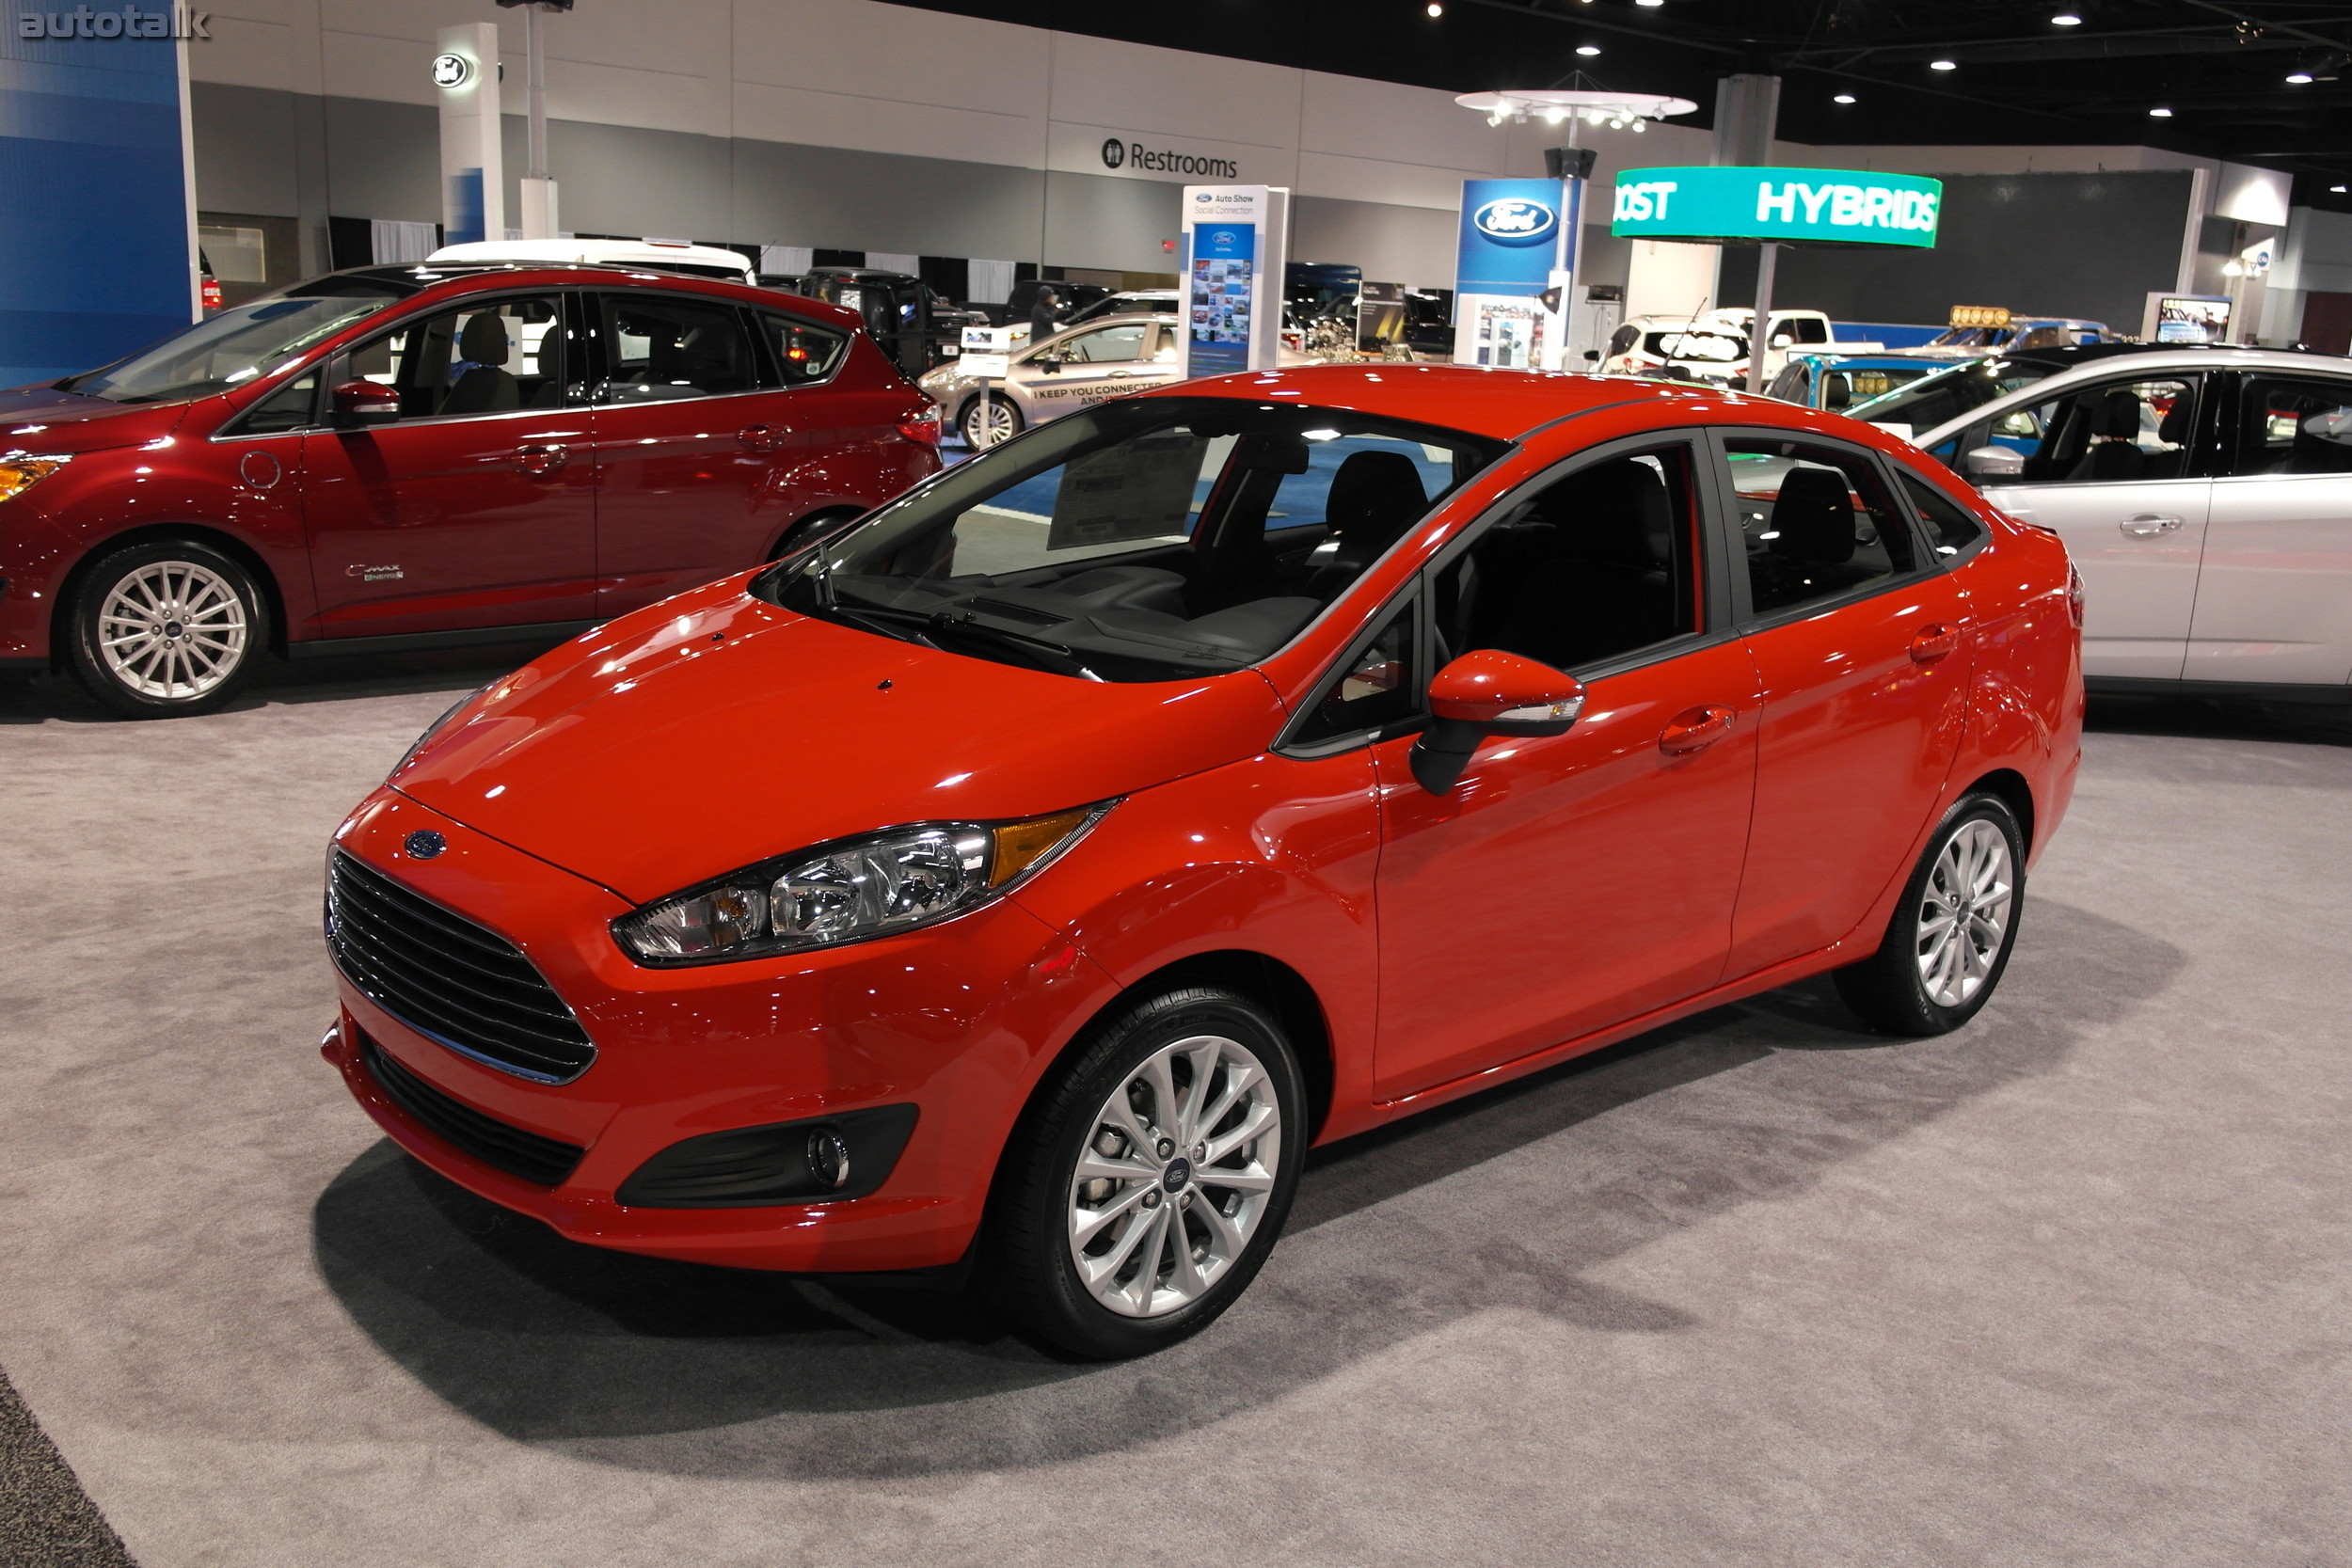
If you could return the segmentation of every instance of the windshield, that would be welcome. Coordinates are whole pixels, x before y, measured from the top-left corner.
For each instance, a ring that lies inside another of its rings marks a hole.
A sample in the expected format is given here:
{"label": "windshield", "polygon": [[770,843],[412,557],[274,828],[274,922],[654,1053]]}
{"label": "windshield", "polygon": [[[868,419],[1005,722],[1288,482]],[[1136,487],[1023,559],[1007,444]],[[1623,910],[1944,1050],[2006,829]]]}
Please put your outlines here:
{"label": "windshield", "polygon": [[1915,379],[1882,395],[1853,404],[1844,410],[1850,417],[1871,422],[1908,424],[1914,433],[1924,434],[2020,388],[2027,387],[2053,373],[2058,367],[2032,362],[1996,357],[1964,362]]}
{"label": "windshield", "polygon": [[125,404],[179,401],[218,392],[278,369],[332,334],[393,304],[409,291],[331,277],[310,286],[317,293],[284,293],[225,309],[119,362],[58,383],[60,388]]}
{"label": "windshield", "polygon": [[1125,399],[1071,414],[960,464],[821,548],[786,559],[753,590],[787,609],[953,652],[1096,681],[1175,680],[1243,668],[1281,648],[1446,495],[1506,450],[1494,440],[1336,410],[1261,406],[1225,398]]}

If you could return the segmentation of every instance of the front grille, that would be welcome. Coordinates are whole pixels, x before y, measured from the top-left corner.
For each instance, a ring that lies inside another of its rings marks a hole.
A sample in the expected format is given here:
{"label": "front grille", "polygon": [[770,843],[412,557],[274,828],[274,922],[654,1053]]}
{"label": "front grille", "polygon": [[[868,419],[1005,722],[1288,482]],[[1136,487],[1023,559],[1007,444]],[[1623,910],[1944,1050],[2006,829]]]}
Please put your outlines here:
{"label": "front grille", "polygon": [[361,1031],[360,1056],[367,1072],[389,1098],[430,1132],[483,1164],[535,1184],[553,1188],[567,1178],[584,1153],[584,1148],[530,1132],[503,1122],[449,1097],[406,1069]]}
{"label": "front grille", "polygon": [[579,1077],[593,1063],[596,1049],[572,1011],[521,951],[495,933],[421,896],[338,848],[333,854],[328,885],[327,942],[336,964],[358,989],[403,1022],[468,1057],[537,1082],[562,1085]]}

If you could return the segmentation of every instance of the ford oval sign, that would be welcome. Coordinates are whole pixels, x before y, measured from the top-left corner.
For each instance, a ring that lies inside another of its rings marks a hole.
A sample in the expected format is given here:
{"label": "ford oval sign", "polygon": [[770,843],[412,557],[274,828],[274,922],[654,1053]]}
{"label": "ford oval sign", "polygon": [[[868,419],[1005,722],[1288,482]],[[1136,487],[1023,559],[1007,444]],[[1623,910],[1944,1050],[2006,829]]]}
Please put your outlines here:
{"label": "ford oval sign", "polygon": [[1475,210],[1472,222],[1479,232],[1492,242],[1511,245],[1529,245],[1550,240],[1557,226],[1557,214],[1545,202],[1518,198],[1506,198],[1487,202]]}

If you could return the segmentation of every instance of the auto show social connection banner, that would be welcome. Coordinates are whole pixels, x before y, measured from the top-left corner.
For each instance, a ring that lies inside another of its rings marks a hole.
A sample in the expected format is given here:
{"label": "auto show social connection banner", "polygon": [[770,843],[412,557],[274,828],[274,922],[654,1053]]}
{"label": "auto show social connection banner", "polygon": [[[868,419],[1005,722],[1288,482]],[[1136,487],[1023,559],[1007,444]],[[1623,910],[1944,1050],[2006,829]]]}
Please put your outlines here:
{"label": "auto show social connection banner", "polygon": [[1677,240],[1896,245],[1927,248],[1935,245],[1943,184],[1935,179],[1880,172],[1807,168],[1695,166],[1623,170],[1616,176],[1612,234],[1622,237]]}

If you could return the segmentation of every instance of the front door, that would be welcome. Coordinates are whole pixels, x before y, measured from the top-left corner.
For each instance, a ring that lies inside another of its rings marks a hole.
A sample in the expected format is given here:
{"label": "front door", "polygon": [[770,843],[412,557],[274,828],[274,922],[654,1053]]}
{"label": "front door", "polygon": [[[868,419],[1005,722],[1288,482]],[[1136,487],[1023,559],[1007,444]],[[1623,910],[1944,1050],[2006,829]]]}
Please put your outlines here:
{"label": "front door", "polygon": [[1757,698],[1755,667],[1706,593],[1703,457],[1692,441],[1652,441],[1597,453],[1524,491],[1461,551],[1433,569],[1425,623],[1431,667],[1475,648],[1502,648],[1579,674],[1589,689],[1581,719],[1561,736],[1487,740],[1446,795],[1430,795],[1410,774],[1410,736],[1382,740],[1373,751],[1381,796],[1383,847],[1377,880],[1381,965],[1377,1075],[1384,1099],[1406,1098],[1694,995],[1718,982],[1727,951],[1755,782]]}
{"label": "front door", "polygon": [[395,635],[585,621],[594,611],[594,514],[587,412],[566,382],[567,356],[575,352],[558,293],[505,295],[416,316],[337,357],[329,382],[365,378],[397,388],[404,412],[395,423],[358,429],[312,431],[302,437],[302,486],[322,637]]}
{"label": "front door", "polygon": [[791,439],[790,394],[771,387],[740,310],[724,299],[630,291],[598,296],[596,336],[603,361],[594,393],[597,614],[608,618],[758,562],[788,519],[766,481]]}
{"label": "front door", "polygon": [[2207,377],[2194,374],[2104,382],[2012,412],[1962,439],[1963,453],[1988,442],[2022,451],[2025,471],[2014,479],[1977,479],[1988,499],[2007,513],[2059,533],[2085,584],[2084,670],[2091,676],[2177,679],[2183,675],[2214,488],[2198,459],[2199,405]]}
{"label": "front door", "polygon": [[2352,674],[2352,380],[2308,374],[2244,376],[2239,395],[2234,438],[2224,473],[2214,482],[2184,676],[2192,680],[2342,686]]}
{"label": "front door", "polygon": [[1727,972],[1744,974],[1828,946],[1854,930],[1891,879],[1910,872],[1910,848],[1935,811],[1964,725],[1968,687],[1968,607],[1956,577],[1934,566],[1872,453],[1830,442],[1730,432],[1720,445],[1739,515],[1740,613],[1760,682],[1762,711],[1753,820]]}
{"label": "front door", "polygon": [[1009,378],[1033,423],[1131,391],[1155,381],[1168,379],[1163,362],[1153,360],[1159,328],[1152,323],[1131,320],[1085,330],[1032,352],[1025,360],[1013,366]]}

